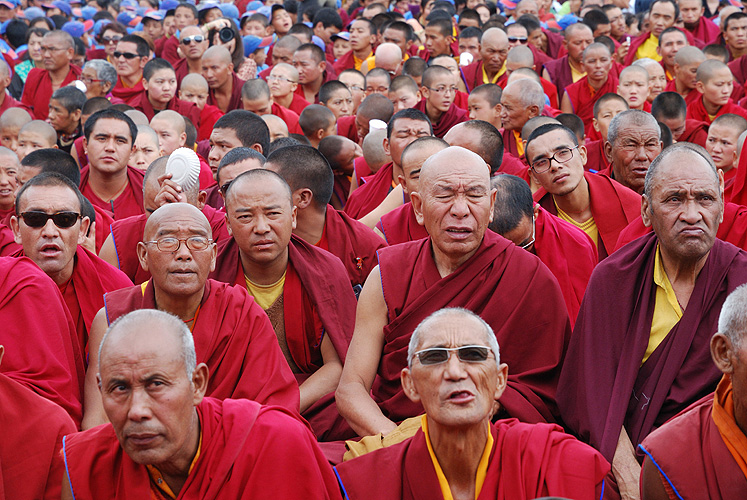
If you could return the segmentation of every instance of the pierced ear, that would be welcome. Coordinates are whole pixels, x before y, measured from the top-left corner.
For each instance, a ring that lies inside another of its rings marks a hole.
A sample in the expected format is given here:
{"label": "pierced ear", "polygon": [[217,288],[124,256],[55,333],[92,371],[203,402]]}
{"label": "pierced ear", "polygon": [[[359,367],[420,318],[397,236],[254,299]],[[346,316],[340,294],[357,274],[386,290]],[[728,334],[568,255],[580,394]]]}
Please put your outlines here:
{"label": "pierced ear", "polygon": [[647,195],[643,194],[641,198],[641,213],[642,221],[645,227],[651,227],[652,221],[650,215],[650,201]]}

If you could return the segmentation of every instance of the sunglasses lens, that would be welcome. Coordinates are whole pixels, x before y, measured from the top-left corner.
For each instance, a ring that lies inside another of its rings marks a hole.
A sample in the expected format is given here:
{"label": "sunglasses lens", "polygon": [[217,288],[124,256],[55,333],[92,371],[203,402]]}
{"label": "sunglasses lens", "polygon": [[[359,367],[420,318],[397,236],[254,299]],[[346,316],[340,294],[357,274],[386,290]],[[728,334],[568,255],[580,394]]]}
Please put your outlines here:
{"label": "sunglasses lens", "polygon": [[70,212],[59,212],[52,216],[53,221],[57,227],[62,228],[69,228],[73,226],[77,221],[79,217],[78,214]]}
{"label": "sunglasses lens", "polygon": [[442,363],[448,360],[448,352],[444,349],[440,349],[436,348],[431,350],[419,353],[419,357],[421,364],[426,365],[430,365]]}
{"label": "sunglasses lens", "polygon": [[34,211],[29,212],[24,212],[21,216],[26,225],[33,228],[40,228],[46,225],[48,220],[52,219],[55,225],[60,228],[69,228],[75,225],[79,218],[79,214],[72,212],[59,212],[51,215],[44,212]]}
{"label": "sunglasses lens", "polygon": [[481,362],[486,360],[488,356],[488,349],[484,347],[478,347],[471,346],[467,347],[463,347],[458,350],[458,355],[460,360],[467,362]]}
{"label": "sunglasses lens", "polygon": [[26,225],[30,227],[35,228],[43,227],[46,223],[50,216],[48,214],[41,212],[26,212],[21,215]]}

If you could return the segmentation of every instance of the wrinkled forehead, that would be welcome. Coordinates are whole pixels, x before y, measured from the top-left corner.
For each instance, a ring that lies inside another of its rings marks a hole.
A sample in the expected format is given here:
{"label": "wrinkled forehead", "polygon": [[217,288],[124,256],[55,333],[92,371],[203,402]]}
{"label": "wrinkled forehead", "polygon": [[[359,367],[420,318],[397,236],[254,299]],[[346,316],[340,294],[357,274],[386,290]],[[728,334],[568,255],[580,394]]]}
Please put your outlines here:
{"label": "wrinkled forehead", "polygon": [[417,348],[418,350],[433,347],[453,347],[465,345],[487,345],[487,333],[484,326],[473,317],[459,312],[450,313],[436,317],[423,324]]}

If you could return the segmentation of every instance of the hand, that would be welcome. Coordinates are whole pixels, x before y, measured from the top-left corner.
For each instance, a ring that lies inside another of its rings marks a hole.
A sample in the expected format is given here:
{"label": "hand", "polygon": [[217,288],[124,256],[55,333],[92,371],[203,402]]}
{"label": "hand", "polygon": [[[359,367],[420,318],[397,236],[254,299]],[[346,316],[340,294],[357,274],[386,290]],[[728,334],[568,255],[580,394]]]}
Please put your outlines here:
{"label": "hand", "polygon": [[615,54],[616,59],[620,64],[624,63],[630,48],[630,43],[629,39],[619,46]]}
{"label": "hand", "polygon": [[94,222],[90,224],[87,236],[86,236],[84,241],[81,245],[86,249],[96,254],[96,223]]}
{"label": "hand", "polygon": [[180,186],[171,180],[172,174],[168,173],[158,177],[158,182],[161,187],[154,200],[157,209],[168,203],[187,202],[187,199]]}
{"label": "hand", "polygon": [[612,462],[612,470],[617,481],[622,500],[640,500],[640,483],[641,467],[636,460],[633,446],[624,427],[621,432]]}

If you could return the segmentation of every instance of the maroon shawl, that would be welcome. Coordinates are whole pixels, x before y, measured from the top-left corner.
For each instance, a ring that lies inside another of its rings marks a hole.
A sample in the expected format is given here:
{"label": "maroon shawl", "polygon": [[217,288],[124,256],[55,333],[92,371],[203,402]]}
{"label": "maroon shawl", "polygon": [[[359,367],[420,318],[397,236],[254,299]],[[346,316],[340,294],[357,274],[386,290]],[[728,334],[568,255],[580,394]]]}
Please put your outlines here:
{"label": "maroon shawl", "polygon": [[701,16],[698,25],[692,30],[687,30],[694,38],[706,45],[713,43],[717,43],[717,39],[721,33],[719,26],[704,16]]}
{"label": "maroon shawl", "polygon": [[[28,73],[21,98],[22,103],[28,108],[32,110],[35,118],[41,120],[46,120],[49,112],[48,106],[53,93],[52,82],[47,70],[40,68],[34,68]],[[81,75],[81,70],[77,65],[70,64],[68,73],[64,80],[60,83],[60,88],[66,86],[76,80]]]}
{"label": "maroon shawl", "polygon": [[551,81],[557,88],[558,95],[562,96],[568,86],[572,85],[573,83],[572,73],[569,61],[569,57],[567,54],[559,59],[557,59],[545,63],[544,68],[547,71]]}
{"label": "maroon shawl", "polygon": [[[687,106],[687,119],[700,121],[710,125],[713,120],[711,120],[703,102],[702,94],[698,94],[701,96],[691,104]],[[730,100],[725,105],[721,106],[714,118],[714,119],[726,114],[736,114],[746,119],[747,119],[747,111]]]}
{"label": "maroon shawl", "polygon": [[359,219],[377,208],[384,200],[392,188],[393,174],[393,163],[389,162],[382,167],[362,185],[357,188],[349,197],[345,206],[344,212],[355,219]]}
{"label": "maroon shawl", "polygon": [[134,87],[125,87],[120,78],[118,78],[115,86],[111,91],[113,103],[123,103],[129,105],[133,105],[138,100],[140,96],[145,94],[145,90],[141,79]]}
{"label": "maroon shawl", "polygon": [[96,207],[98,207],[110,214],[117,220],[144,213],[143,187],[144,171],[127,166],[127,179],[128,185],[125,189],[116,199],[109,201],[103,200],[96,195],[88,184],[90,172],[90,165],[82,168],[81,173],[80,189],[82,194]]}
{"label": "maroon shawl", "polygon": [[389,245],[393,245],[406,242],[418,240],[428,237],[427,229],[417,222],[414,211],[410,202],[408,202],[403,205],[382,216],[376,227],[383,233]]}
{"label": "maroon shawl", "polygon": [[[441,115],[437,122],[432,124],[433,128],[433,132],[435,136],[441,138],[454,126],[458,124],[469,120],[468,113],[464,110],[452,103],[449,109]],[[426,114],[426,100],[422,99],[414,108],[419,110]]]}
{"label": "maroon shawl", "polygon": [[[232,90],[230,99],[228,104],[227,109],[221,109],[222,112],[226,113],[232,110],[243,109],[241,94],[243,85],[246,82],[240,78],[234,73],[231,74],[232,82]],[[208,98],[206,104],[219,107],[214,96],[215,93],[213,89],[209,89]]]}
{"label": "maroon shawl", "polygon": [[586,133],[589,134],[592,127],[593,109],[596,102],[599,98],[608,93],[616,93],[619,80],[612,72],[610,72],[604,84],[597,91],[593,91],[588,82],[588,77],[585,76],[565,89],[569,98],[575,114],[581,118],[586,125]]}
{"label": "maroon shawl", "polygon": [[[191,102],[179,100],[176,96],[167,105],[166,109],[175,111],[181,115],[189,119],[198,130],[200,127],[200,120],[201,112],[197,105]],[[154,109],[152,104],[148,98],[145,91],[133,100],[131,106],[145,114],[150,122],[158,112]]]}

